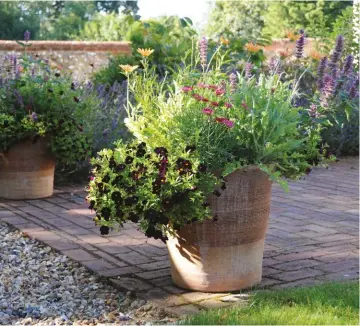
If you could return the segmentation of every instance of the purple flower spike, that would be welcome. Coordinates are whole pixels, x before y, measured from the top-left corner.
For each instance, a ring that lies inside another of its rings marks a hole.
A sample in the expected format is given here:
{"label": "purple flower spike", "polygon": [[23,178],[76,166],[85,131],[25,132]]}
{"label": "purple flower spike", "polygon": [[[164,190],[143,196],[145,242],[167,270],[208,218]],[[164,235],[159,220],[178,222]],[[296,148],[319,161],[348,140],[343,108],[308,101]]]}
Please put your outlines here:
{"label": "purple flower spike", "polygon": [[37,121],[38,119],[38,117],[36,113],[34,112],[33,111],[30,117],[33,121]]}
{"label": "purple flower spike", "polygon": [[208,43],[207,39],[204,36],[200,41],[199,45],[200,47],[200,61],[202,66],[205,67],[207,63],[207,59]]}
{"label": "purple flower spike", "polygon": [[343,74],[346,75],[347,75],[352,72],[353,66],[353,62],[354,58],[351,54],[346,57],[343,69]]}
{"label": "purple flower spike", "polygon": [[302,58],[304,53],[305,39],[305,35],[302,33],[299,38],[296,42],[296,50],[295,55],[298,59]]}
{"label": "purple flower spike", "polygon": [[331,59],[329,65],[330,70],[334,69],[337,65],[341,57],[343,51],[344,45],[344,37],[341,35],[339,35],[336,40],[335,48],[334,49],[332,53]]}
{"label": "purple flower spike", "polygon": [[319,114],[317,110],[317,107],[313,102],[310,106],[309,110],[308,108],[308,113],[310,117],[315,118],[319,117]]}
{"label": "purple flower spike", "polygon": [[327,66],[327,57],[323,57],[320,62],[318,67],[317,76],[317,89],[321,91],[324,86],[324,82],[323,82],[325,70]]}
{"label": "purple flower spike", "polygon": [[25,42],[28,42],[30,39],[30,33],[27,29],[24,33],[24,38]]}
{"label": "purple flower spike", "polygon": [[24,106],[23,98],[22,97],[17,89],[14,90],[14,95],[19,105],[20,104],[22,106]]}
{"label": "purple flower spike", "polygon": [[229,77],[230,83],[230,89],[231,93],[235,93],[237,88],[237,77],[236,73],[232,72],[234,73],[231,73]]}
{"label": "purple flower spike", "polygon": [[350,89],[349,94],[350,99],[353,99],[357,97],[358,95],[359,82],[359,78],[357,78]]}
{"label": "purple flower spike", "polygon": [[245,66],[245,77],[246,79],[250,79],[252,76],[252,71],[253,67],[252,63],[248,62],[247,62]]}

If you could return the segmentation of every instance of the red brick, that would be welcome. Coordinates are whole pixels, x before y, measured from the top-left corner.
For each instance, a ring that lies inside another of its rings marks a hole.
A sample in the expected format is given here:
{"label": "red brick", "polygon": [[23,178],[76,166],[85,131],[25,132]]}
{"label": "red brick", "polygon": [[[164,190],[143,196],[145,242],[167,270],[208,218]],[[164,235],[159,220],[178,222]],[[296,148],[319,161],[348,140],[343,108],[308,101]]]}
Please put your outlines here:
{"label": "red brick", "polygon": [[154,256],[160,256],[167,255],[168,253],[167,249],[163,248],[165,249],[160,248],[147,244],[143,244],[141,245],[132,247],[134,248],[132,249],[144,255],[153,257]]}
{"label": "red brick", "polygon": [[110,242],[114,242],[124,246],[135,246],[140,245],[144,243],[144,239],[139,239],[131,238],[125,235],[120,235],[122,236],[109,237]]}
{"label": "red brick", "polygon": [[82,249],[76,249],[72,250],[63,250],[62,253],[72,259],[79,262],[87,261],[91,261],[96,259],[96,257]]}
{"label": "red brick", "polygon": [[148,263],[152,262],[152,260],[145,256],[138,253],[134,251],[129,251],[131,252],[118,254],[116,256],[120,258],[122,260],[128,263],[133,265],[140,264]]}
{"label": "red brick", "polygon": [[79,239],[84,241],[87,243],[96,245],[94,244],[97,244],[106,243],[110,241],[106,238],[101,236],[94,233],[88,233],[90,234],[78,235],[77,238],[79,238]]}
{"label": "red brick", "polygon": [[311,278],[324,274],[321,271],[307,268],[303,268],[303,269],[295,271],[285,272],[280,272],[276,275],[272,275],[273,278],[281,280],[286,282],[290,282],[302,279]]}
{"label": "red brick", "polygon": [[83,235],[90,234],[90,231],[82,227],[78,226],[74,224],[70,224],[69,226],[62,226],[58,228],[65,232],[71,235],[77,236],[79,235]]}
{"label": "red brick", "polygon": [[60,239],[58,240],[47,240],[43,241],[45,242],[51,247],[58,250],[64,250],[75,249],[79,248],[79,245],[75,243],[68,241],[64,239]]}
{"label": "red brick", "polygon": [[298,270],[303,268],[312,267],[316,266],[321,264],[321,263],[315,260],[309,259],[305,259],[303,260],[299,260],[281,263],[272,266],[275,268],[284,271],[293,271]]}
{"label": "red brick", "polygon": [[170,269],[163,269],[159,270],[151,271],[146,272],[138,273],[135,275],[141,278],[149,280],[157,278],[168,275],[170,275]]}
{"label": "red brick", "polygon": [[121,261],[115,257],[105,253],[99,250],[95,251],[94,250],[94,255],[95,254],[108,261],[118,266],[119,267],[125,267],[129,265],[122,261]]}
{"label": "red brick", "polygon": [[116,266],[102,259],[96,259],[94,260],[88,260],[80,262],[83,264],[83,265],[96,272],[109,270],[117,268],[116,267]]}
{"label": "red brick", "polygon": [[30,237],[37,239],[41,241],[50,240],[58,240],[62,238],[60,237],[55,233],[54,232],[45,230],[46,231],[29,231],[28,233]]}
{"label": "red brick", "polygon": [[94,245],[101,250],[110,254],[119,254],[128,253],[132,251],[130,248],[123,246],[117,243],[107,242],[105,243],[98,243]]}
{"label": "red brick", "polygon": [[22,217],[14,215],[15,216],[1,217],[0,216],[0,220],[7,222],[12,225],[16,226],[18,225],[27,224],[29,221],[26,219],[25,219]]}
{"label": "red brick", "polygon": [[137,265],[139,267],[145,270],[151,271],[152,270],[156,270],[170,267],[170,262],[169,260],[165,260],[163,261],[158,261],[150,263],[141,264]]}

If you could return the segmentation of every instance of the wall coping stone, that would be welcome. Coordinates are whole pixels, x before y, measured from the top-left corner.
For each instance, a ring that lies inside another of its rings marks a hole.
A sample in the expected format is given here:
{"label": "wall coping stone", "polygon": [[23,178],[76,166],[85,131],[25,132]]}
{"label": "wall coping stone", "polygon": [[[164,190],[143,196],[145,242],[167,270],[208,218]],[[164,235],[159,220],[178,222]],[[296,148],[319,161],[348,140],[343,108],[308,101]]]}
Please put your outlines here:
{"label": "wall coping stone", "polygon": [[[107,52],[115,54],[115,53],[119,54],[120,53],[127,55],[132,55],[131,43],[123,41],[108,42],[86,41],[30,41],[31,46],[27,47],[27,52],[50,51],[69,51],[73,52],[77,51],[82,52]],[[13,51],[20,52],[24,48],[15,41],[5,40],[0,40],[0,51]]]}

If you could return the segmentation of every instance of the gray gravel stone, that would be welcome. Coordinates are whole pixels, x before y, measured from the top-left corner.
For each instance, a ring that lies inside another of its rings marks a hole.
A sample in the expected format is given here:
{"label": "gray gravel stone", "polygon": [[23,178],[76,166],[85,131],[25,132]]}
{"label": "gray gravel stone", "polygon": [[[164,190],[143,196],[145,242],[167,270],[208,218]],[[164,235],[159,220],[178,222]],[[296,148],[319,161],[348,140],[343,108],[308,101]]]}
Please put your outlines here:
{"label": "gray gravel stone", "polygon": [[143,324],[150,320],[157,322],[150,308],[146,315],[152,316],[149,320],[143,315],[145,310],[141,311],[141,320],[134,316],[140,315],[136,312],[146,305],[146,300],[136,300],[136,293],[131,292],[123,293],[103,282],[98,282],[98,277],[90,273],[82,266],[34,239],[25,236],[19,231],[0,221],[0,325],[77,325],[86,324],[90,325],[131,324],[139,323]]}

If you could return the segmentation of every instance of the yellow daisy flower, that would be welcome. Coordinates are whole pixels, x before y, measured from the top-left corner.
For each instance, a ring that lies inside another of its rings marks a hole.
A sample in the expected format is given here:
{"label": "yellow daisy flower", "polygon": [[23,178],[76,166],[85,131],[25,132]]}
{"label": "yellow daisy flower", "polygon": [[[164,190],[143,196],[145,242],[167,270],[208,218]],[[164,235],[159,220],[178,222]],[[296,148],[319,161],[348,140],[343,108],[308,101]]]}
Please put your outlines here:
{"label": "yellow daisy flower", "polygon": [[290,39],[292,41],[297,41],[300,37],[300,35],[296,35],[294,32],[290,31],[289,31],[287,32],[286,33],[286,37]]}
{"label": "yellow daisy flower", "polygon": [[134,70],[138,68],[138,66],[124,65],[119,65],[119,66],[124,72],[129,73],[133,72]]}
{"label": "yellow daisy flower", "polygon": [[138,48],[137,51],[139,53],[144,57],[147,57],[151,55],[154,51],[155,50],[148,48],[150,49],[146,49]]}
{"label": "yellow daisy flower", "polygon": [[254,43],[250,42],[250,43],[245,44],[244,49],[250,52],[256,53],[257,52],[262,49],[262,47]]}
{"label": "yellow daisy flower", "polygon": [[230,41],[222,36],[220,37],[220,41],[223,45],[227,45],[230,44]]}
{"label": "yellow daisy flower", "polygon": [[319,52],[314,49],[313,49],[309,52],[309,55],[313,60],[317,61],[321,59],[321,58],[325,56],[323,54]]}

